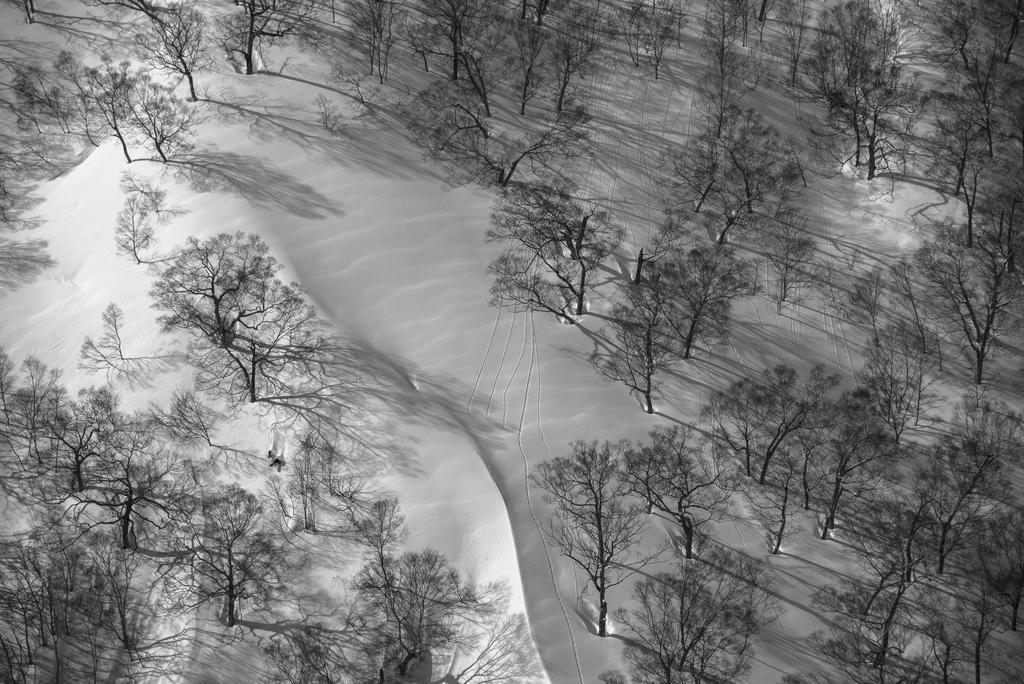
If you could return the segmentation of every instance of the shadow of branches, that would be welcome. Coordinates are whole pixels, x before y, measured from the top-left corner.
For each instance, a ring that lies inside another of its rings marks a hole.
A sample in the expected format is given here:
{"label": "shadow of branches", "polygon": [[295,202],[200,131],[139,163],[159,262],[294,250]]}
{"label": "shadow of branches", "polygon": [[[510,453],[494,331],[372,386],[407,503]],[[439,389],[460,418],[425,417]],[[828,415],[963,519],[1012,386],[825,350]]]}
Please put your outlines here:
{"label": "shadow of branches", "polygon": [[9,292],[29,283],[39,276],[43,271],[55,265],[55,262],[46,250],[47,244],[44,240],[32,240],[18,241],[0,238],[0,293]]}
{"label": "shadow of branches", "polygon": [[278,208],[296,216],[313,219],[344,213],[335,203],[312,187],[301,182],[258,157],[225,151],[185,153],[169,163],[176,168],[196,192],[230,192],[245,198],[257,205]]}

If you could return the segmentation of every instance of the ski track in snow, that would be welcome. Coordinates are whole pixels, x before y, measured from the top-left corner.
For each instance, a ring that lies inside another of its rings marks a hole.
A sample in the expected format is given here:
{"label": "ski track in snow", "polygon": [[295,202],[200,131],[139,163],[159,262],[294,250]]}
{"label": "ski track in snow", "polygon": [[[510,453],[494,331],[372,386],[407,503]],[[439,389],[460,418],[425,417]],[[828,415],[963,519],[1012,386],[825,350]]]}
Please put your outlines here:
{"label": "ski track in snow", "polygon": [[[523,329],[523,340],[520,353],[515,365],[510,374],[502,395],[502,428],[506,428],[506,421],[508,406],[508,395],[512,385],[518,374],[527,350],[530,332],[533,327],[532,310]],[[528,374],[527,381],[527,388],[528,390],[530,377]],[[531,369],[534,361],[531,357]]]}
{"label": "ski track in snow", "polygon": [[473,403],[485,370],[486,364],[492,349],[495,336],[500,321],[502,310],[501,302],[499,301],[496,306],[496,310],[495,317],[485,349],[485,351],[478,371],[474,383],[470,396],[467,402],[467,412],[471,411]]}
{"label": "ski track in snow", "polygon": [[485,417],[490,417],[490,413],[493,399],[495,395],[499,379],[500,379],[502,369],[505,364],[510,342],[517,317],[513,314],[502,352],[490,391],[488,395],[485,411]]}
{"label": "ski track in snow", "polygon": [[569,616],[558,590],[557,581],[549,547],[533,506],[530,484],[530,465],[523,442],[523,431],[529,403],[529,394],[532,382],[536,375],[536,414],[538,430],[549,461],[551,452],[541,426],[541,382],[540,367],[533,312],[529,311],[527,325],[530,330],[531,352],[530,364],[528,369],[519,426],[517,432],[517,444],[522,458],[524,470],[524,485],[527,505],[531,519],[535,527],[543,549],[552,584],[552,590],[557,601],[566,625],[580,684],[585,684],[574,633]]}
{"label": "ski track in snow", "polygon": [[[467,412],[471,409],[486,368],[487,361],[493,348],[494,339],[504,310],[504,304],[503,299],[499,297],[494,306],[496,310],[494,323],[490,332],[483,357],[474,384],[472,391],[467,403]],[[497,381],[497,376],[489,394],[487,409],[484,416],[489,416],[490,402],[493,397]],[[505,348],[503,352],[502,363],[513,331],[510,327],[505,343]],[[505,252],[506,256],[511,252],[512,247],[510,242]],[[514,311],[513,314],[513,321],[511,325],[514,325]],[[500,363],[498,371],[500,374]]]}

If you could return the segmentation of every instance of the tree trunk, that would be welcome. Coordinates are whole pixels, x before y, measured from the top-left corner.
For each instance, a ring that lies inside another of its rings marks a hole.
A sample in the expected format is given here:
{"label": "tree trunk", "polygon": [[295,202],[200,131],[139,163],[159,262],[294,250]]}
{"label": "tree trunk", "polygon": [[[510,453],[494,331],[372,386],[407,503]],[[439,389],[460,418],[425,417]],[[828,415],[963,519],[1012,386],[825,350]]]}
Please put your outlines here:
{"label": "tree trunk", "polygon": [[967,215],[965,245],[968,248],[973,248],[973,238],[974,216],[977,197],[978,185],[979,185],[976,178],[969,193],[966,188],[964,192]]}
{"label": "tree trunk", "polygon": [[196,92],[193,74],[190,71],[185,74],[187,81],[189,89],[190,96],[190,100],[194,102],[198,101],[198,97]]}
{"label": "tree trunk", "polygon": [[133,504],[130,493],[128,501],[125,505],[125,509],[121,518],[120,530],[121,534],[121,548],[127,550],[134,547],[131,539],[132,525],[131,520]]}
{"label": "tree trunk", "polygon": [[983,382],[983,375],[984,361],[985,357],[984,352],[979,349],[976,353],[976,363],[974,377],[974,384],[980,386]]}
{"label": "tree trunk", "polygon": [[982,662],[982,652],[983,640],[980,634],[981,629],[979,626],[979,633],[974,645],[974,678],[975,684],[981,684],[982,680],[981,676]]}
{"label": "tree trunk", "polygon": [[877,160],[876,159],[876,142],[874,139],[874,135],[870,135],[868,143],[868,151],[867,180],[871,180],[875,177]]}
{"label": "tree trunk", "polygon": [[410,667],[413,661],[418,655],[417,651],[414,649],[410,649],[403,658],[399,665],[398,674],[403,677],[407,675]]}
{"label": "tree trunk", "polygon": [[115,125],[113,128],[114,134],[118,140],[121,146],[123,154],[127,162],[127,163],[131,164],[133,161],[130,155],[125,139],[122,134],[119,128]]}
{"label": "tree trunk", "polygon": [[637,258],[635,275],[633,281],[634,285],[640,285],[642,278],[642,271],[645,261],[643,248],[641,246]]}
{"label": "tree trunk", "polygon": [[603,637],[607,636],[607,622],[608,606],[605,597],[605,592],[602,590],[599,595],[600,604],[598,626],[598,636]]}
{"label": "tree trunk", "polygon": [[252,75],[254,72],[254,56],[256,36],[256,32],[254,22],[254,18],[250,13],[249,22],[249,28],[246,39],[246,48],[244,52],[245,65],[246,69],[246,75]]}
{"label": "tree trunk", "polygon": [[938,545],[937,556],[938,560],[936,569],[936,573],[940,575],[944,573],[945,564],[948,553],[947,546],[948,533],[950,528],[948,521],[943,521],[941,527],[940,537],[938,541]]}
{"label": "tree trunk", "polygon": [[827,540],[829,536],[829,532],[833,529],[835,522],[835,515],[842,492],[842,477],[837,475],[837,477],[834,481],[833,490],[830,499],[820,538],[823,540]]}
{"label": "tree trunk", "polygon": [[803,510],[808,511],[810,510],[810,496],[809,473],[809,455],[805,454],[802,466],[801,481],[803,496]]}
{"label": "tree trunk", "polygon": [[888,612],[882,624],[882,633],[879,651],[876,655],[873,663],[874,667],[880,669],[884,668],[888,654],[888,649],[891,637],[891,631],[895,616],[901,601],[903,590],[901,589],[893,599],[893,603]]}
{"label": "tree trunk", "polygon": [[586,270],[581,268],[581,272],[576,304],[576,316],[583,316],[585,312],[585,302]]}
{"label": "tree trunk", "polygon": [[1018,0],[1013,13],[1013,18],[1011,22],[1010,33],[1007,42],[1003,57],[1004,64],[1008,64],[1010,60],[1019,31],[1019,27],[1022,13],[1022,8],[1024,8],[1024,2]]}
{"label": "tree trunk", "polygon": [[233,585],[229,585],[228,591],[225,597],[225,621],[227,626],[231,627],[235,625],[236,617],[235,619],[236,601],[235,590]]}
{"label": "tree trunk", "polygon": [[[686,360],[691,358],[692,346],[696,335],[699,316],[694,314],[691,318],[689,327],[683,341],[684,342],[684,346],[682,358]],[[750,476],[749,461],[749,457],[748,459],[748,470],[747,475]]]}
{"label": "tree trunk", "polygon": [[777,533],[775,536],[775,544],[770,554],[777,555],[780,551],[783,538],[787,522],[787,512],[790,484],[788,479],[783,489],[783,496],[780,508],[780,525]]}
{"label": "tree trunk", "polygon": [[692,559],[693,555],[694,528],[692,522],[685,516],[680,516],[680,522],[684,535],[684,557],[687,559]]}
{"label": "tree trunk", "polygon": [[570,76],[567,71],[560,83],[556,105],[556,114],[563,111],[565,98],[570,79]]}
{"label": "tree trunk", "polygon": [[457,37],[454,33],[450,39],[453,53],[451,79],[453,81],[457,81],[459,77],[459,56],[460,58],[459,42]]}

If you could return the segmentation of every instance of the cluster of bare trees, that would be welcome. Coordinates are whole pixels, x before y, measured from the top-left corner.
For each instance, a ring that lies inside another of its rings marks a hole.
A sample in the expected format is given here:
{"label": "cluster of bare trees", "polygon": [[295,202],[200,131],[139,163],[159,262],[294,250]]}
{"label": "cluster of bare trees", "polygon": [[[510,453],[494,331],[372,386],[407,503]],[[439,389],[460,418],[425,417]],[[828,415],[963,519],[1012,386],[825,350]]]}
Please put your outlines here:
{"label": "cluster of bare trees", "polygon": [[1017,630],[1022,577],[1020,513],[1005,479],[1010,469],[1018,466],[1022,419],[1004,406],[971,396],[961,403],[948,433],[932,446],[905,485],[890,483],[858,507],[858,524],[850,532],[865,571],[865,578],[828,588],[816,600],[837,617],[838,629],[818,637],[824,653],[855,681],[898,681],[907,677],[933,676],[952,682],[968,672],[971,681],[980,681],[988,660],[990,638],[996,631]]}
{"label": "cluster of bare trees", "polygon": [[[426,71],[434,60],[441,60],[449,77],[438,77],[406,108],[412,132],[431,156],[449,168],[452,183],[474,182],[503,188],[527,170],[538,171],[574,154],[584,137],[587,115],[581,106],[567,106],[567,101],[582,76],[588,71],[598,48],[603,19],[599,6],[580,2],[558,4],[546,25],[547,5],[528,13],[499,0],[475,3],[464,0],[424,0],[404,16],[406,43],[419,56]],[[371,65],[383,79],[386,69],[375,22],[369,21],[369,28],[360,32],[369,52]]]}
{"label": "cluster of bare trees", "polygon": [[912,72],[905,67],[904,51],[908,30],[906,13],[901,11],[899,3],[880,3],[869,0],[849,0],[836,7],[823,10],[818,17],[818,34],[809,47],[807,58],[801,61],[803,71],[802,86],[805,92],[824,107],[829,134],[836,139],[833,147],[842,163],[865,168],[869,181],[880,171],[899,170],[906,158],[908,139],[920,108],[920,98]]}
{"label": "cluster of bare trees", "polygon": [[174,94],[173,89],[152,79],[146,69],[134,69],[126,62],[114,63],[106,59],[96,66],[88,66],[64,51],[50,70],[31,65],[16,68],[14,89],[17,100],[17,113],[23,125],[44,136],[76,136],[96,146],[109,136],[117,140],[127,162],[133,162],[131,147],[141,144],[148,146],[162,162],[167,162],[189,148],[193,126],[192,116],[185,104]]}
{"label": "cluster of bare trees", "polygon": [[[627,442],[572,442],[569,453],[541,464],[531,478],[554,508],[547,534],[558,548],[587,578],[586,590],[596,594],[596,632],[606,637],[610,616],[625,625],[626,657],[634,682],[700,681],[711,677],[733,678],[745,672],[752,652],[751,636],[769,620],[771,601],[760,564],[717,544],[704,536],[705,525],[723,512],[736,484],[735,467],[712,452],[692,430],[675,427],[654,429],[649,443],[634,445]],[[677,531],[670,534],[678,553],[677,570],[650,576],[636,584],[630,606],[610,613],[608,595],[662,551],[645,552],[641,542],[652,514]]]}
{"label": "cluster of bare trees", "polygon": [[907,443],[899,437],[922,406],[920,396],[927,390],[906,366],[906,358],[922,358],[912,339],[895,344],[884,338],[896,335],[888,329],[868,347],[877,351],[859,377],[865,384],[835,396],[840,379],[815,366],[802,381],[793,369],[779,366],[758,378],[745,378],[715,395],[706,411],[717,462],[739,461],[741,471],[757,482],[747,490],[755,518],[764,526],[770,552],[776,555],[813,510],[822,541],[838,534],[855,549],[865,572],[820,590],[814,601],[833,616],[835,627],[814,637],[819,649],[854,682],[891,682],[936,675],[948,681],[969,667],[978,682],[987,663],[987,640],[996,630],[1017,629],[1022,586],[1020,514],[1007,476],[1019,465],[1024,436],[1022,417],[1004,404],[976,395],[965,397],[936,441]]}
{"label": "cluster of bare trees", "polygon": [[[354,534],[367,549],[354,581],[350,616],[335,624],[298,624],[277,637],[265,653],[284,681],[304,681],[313,672],[341,682],[386,673],[384,681],[397,681],[429,662],[447,662],[460,681],[511,681],[535,677],[538,667],[525,618],[509,611],[502,586],[476,586],[445,557],[433,550],[402,551],[407,532],[395,499],[372,500],[366,493],[372,462],[323,425],[297,433],[294,443],[275,447],[287,455],[288,474],[271,476],[271,486],[261,493],[241,487],[218,474],[221,457],[242,468],[245,453],[216,445],[215,436],[224,417],[190,393],[178,393],[167,408],[123,409],[115,386],[91,387],[71,395],[59,374],[31,357],[19,368],[0,354],[0,418],[5,490],[26,524],[10,530],[0,545],[0,644],[5,678],[20,682],[36,677],[87,681],[117,669],[134,677],[174,673],[195,634],[186,615],[209,611],[226,627],[243,624],[290,596],[290,584],[300,578],[304,565],[284,552],[288,527],[309,534]],[[120,311],[115,309],[108,317],[109,334],[118,338]]]}
{"label": "cluster of bare trees", "polygon": [[510,188],[499,198],[487,236],[489,240],[504,241],[507,246],[506,252],[489,266],[495,277],[492,293],[495,304],[547,311],[568,322],[587,313],[591,283],[599,266],[610,257],[622,240],[623,229],[611,219],[605,211],[591,202],[579,199],[576,189],[564,181],[553,180],[548,184],[518,185]]}
{"label": "cluster of bare trees", "polygon": [[195,604],[223,598],[224,620],[230,626],[237,618],[241,601],[256,598],[273,583],[273,577],[257,566],[274,558],[252,544],[259,542],[258,501],[238,488],[204,490],[192,461],[181,457],[175,443],[150,411],[125,411],[113,386],[91,387],[73,395],[67,391],[59,374],[31,357],[17,370],[5,354],[0,360],[5,487],[27,524],[4,538],[0,588],[2,611],[0,636],[5,652],[5,665],[14,681],[25,681],[28,672],[50,669],[56,678],[82,679],[97,673],[113,666],[142,676],[141,668],[156,668],[171,658],[184,635],[159,618],[154,596],[159,593],[168,607],[173,596]]}
{"label": "cluster of bare trees", "polygon": [[474,682],[527,681],[539,675],[539,667],[525,616],[509,611],[504,588],[497,584],[476,586],[440,552],[430,548],[417,551],[403,550],[408,532],[396,499],[384,498],[371,502],[353,516],[353,530],[362,550],[361,564],[350,583],[355,597],[348,615],[338,627],[315,622],[275,637],[264,650],[273,667],[269,681],[295,683],[314,681],[361,681],[402,682],[410,677],[444,671],[455,681]]}
{"label": "cluster of bare trees", "polygon": [[1019,327],[1022,282],[1017,270],[1016,256],[1021,244],[1020,217],[1024,199],[1024,187],[1020,180],[1024,171],[1024,137],[1021,124],[1023,71],[1013,56],[1021,10],[1013,2],[984,3],[950,0],[937,3],[935,15],[928,26],[936,62],[942,67],[942,82],[926,113],[921,146],[928,162],[927,171],[963,203],[963,219],[934,223],[930,236],[915,258],[935,309],[936,328],[958,341],[974,367],[974,383],[981,384],[986,360],[1001,348],[1001,340]]}
{"label": "cluster of bare trees", "polygon": [[613,306],[608,327],[614,348],[607,353],[595,352],[591,360],[602,375],[623,384],[642,398],[644,410],[650,414],[654,411],[653,398],[658,395],[663,374],[690,357],[699,344],[712,350],[727,339],[732,303],[738,298],[755,294],[758,290],[754,265],[740,256],[732,246],[698,241],[693,245],[667,237],[661,240],[654,254],[638,265],[637,279],[621,286],[621,301]]}

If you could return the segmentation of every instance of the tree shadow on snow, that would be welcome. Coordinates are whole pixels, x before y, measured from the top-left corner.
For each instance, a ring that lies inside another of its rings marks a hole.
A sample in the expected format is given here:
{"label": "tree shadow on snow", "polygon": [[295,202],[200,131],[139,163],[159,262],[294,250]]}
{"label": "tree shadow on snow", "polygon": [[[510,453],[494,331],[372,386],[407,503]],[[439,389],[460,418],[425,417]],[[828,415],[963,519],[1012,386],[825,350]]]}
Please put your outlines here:
{"label": "tree shadow on snow", "polygon": [[10,292],[30,283],[35,279],[45,270],[55,265],[55,261],[46,251],[47,243],[42,240],[17,241],[0,238],[0,293]]}
{"label": "tree shadow on snow", "polygon": [[344,212],[331,200],[312,187],[301,182],[257,157],[226,151],[188,153],[168,163],[178,168],[196,192],[226,192],[236,194],[259,206],[278,208],[298,217],[313,219],[322,218],[328,215],[340,215]]}

